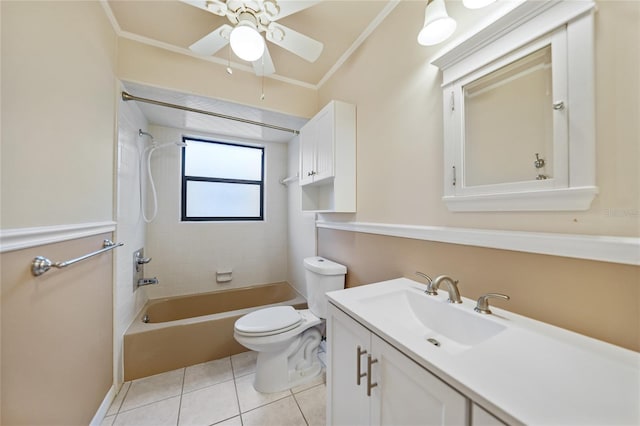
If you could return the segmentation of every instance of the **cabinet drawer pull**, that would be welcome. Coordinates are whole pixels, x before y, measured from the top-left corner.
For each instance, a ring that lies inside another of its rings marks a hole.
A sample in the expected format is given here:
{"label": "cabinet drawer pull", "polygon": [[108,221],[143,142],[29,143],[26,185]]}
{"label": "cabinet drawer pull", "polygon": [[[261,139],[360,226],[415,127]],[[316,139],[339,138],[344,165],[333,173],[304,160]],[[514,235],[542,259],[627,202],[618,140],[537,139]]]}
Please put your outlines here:
{"label": "cabinet drawer pull", "polygon": [[367,354],[367,350],[362,350],[360,346],[357,346],[357,378],[356,382],[358,386],[361,384],[361,378],[366,376],[368,374],[366,373],[361,373],[361,356]]}
{"label": "cabinet drawer pull", "polygon": [[371,389],[377,386],[379,384],[375,383],[372,383],[371,378],[371,368],[372,364],[376,363],[379,361],[376,359],[372,359],[372,355],[368,355],[367,358],[367,374],[366,372],[367,378],[367,396],[371,396]]}

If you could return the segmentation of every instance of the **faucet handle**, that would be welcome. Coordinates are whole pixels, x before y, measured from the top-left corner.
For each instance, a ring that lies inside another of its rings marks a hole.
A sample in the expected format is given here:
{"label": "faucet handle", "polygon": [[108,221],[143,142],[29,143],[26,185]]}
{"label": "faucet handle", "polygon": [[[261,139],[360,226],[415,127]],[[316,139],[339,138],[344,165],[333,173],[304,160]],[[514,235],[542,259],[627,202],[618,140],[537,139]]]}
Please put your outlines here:
{"label": "faucet handle", "polygon": [[493,312],[489,309],[489,305],[488,298],[500,298],[506,300],[510,300],[510,297],[508,295],[497,293],[488,293],[483,295],[478,298],[476,307],[473,310],[477,312],[483,314],[490,314]]}
{"label": "faucet handle", "polygon": [[434,289],[432,289],[432,285],[433,281],[431,277],[423,272],[417,271],[416,270],[415,275],[419,276],[427,280],[428,281],[427,288],[425,291],[426,294],[431,295],[437,295],[437,291]]}
{"label": "faucet handle", "polygon": [[145,257],[137,256],[136,259],[137,264],[139,264],[140,265],[149,263],[152,259],[151,257]]}

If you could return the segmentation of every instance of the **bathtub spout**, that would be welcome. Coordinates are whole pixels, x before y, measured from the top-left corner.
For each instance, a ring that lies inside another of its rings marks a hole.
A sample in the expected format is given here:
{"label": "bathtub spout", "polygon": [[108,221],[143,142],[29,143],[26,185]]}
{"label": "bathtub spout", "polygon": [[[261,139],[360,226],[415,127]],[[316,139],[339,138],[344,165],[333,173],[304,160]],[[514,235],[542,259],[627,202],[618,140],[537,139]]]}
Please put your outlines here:
{"label": "bathtub spout", "polygon": [[155,277],[153,278],[142,278],[138,280],[137,285],[139,287],[149,285],[159,284],[159,280]]}

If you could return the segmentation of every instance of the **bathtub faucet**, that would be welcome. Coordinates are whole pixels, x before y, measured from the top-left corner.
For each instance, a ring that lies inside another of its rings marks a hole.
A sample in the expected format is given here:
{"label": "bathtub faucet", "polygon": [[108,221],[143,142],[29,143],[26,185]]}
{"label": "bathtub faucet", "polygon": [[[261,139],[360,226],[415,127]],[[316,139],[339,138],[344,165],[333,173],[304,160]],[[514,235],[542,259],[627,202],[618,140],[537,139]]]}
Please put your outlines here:
{"label": "bathtub faucet", "polygon": [[137,285],[138,287],[142,286],[158,284],[159,282],[159,280],[155,277],[153,278],[142,278],[138,280]]}

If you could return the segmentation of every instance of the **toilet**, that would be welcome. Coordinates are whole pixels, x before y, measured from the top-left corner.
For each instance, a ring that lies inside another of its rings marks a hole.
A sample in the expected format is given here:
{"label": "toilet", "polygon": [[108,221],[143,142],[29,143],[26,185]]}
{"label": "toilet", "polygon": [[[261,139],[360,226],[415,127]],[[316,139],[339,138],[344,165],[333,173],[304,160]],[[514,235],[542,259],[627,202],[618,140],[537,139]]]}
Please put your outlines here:
{"label": "toilet", "polygon": [[234,328],[234,337],[240,344],[258,353],[254,385],[255,390],[264,393],[280,392],[302,384],[320,374],[322,367],[317,354],[323,331],[327,308],[326,292],[344,288],[346,267],[322,257],[310,257],[304,259],[306,289],[308,298],[307,302],[309,309],[297,310],[290,306],[279,306],[260,309],[245,315],[236,321]]}

